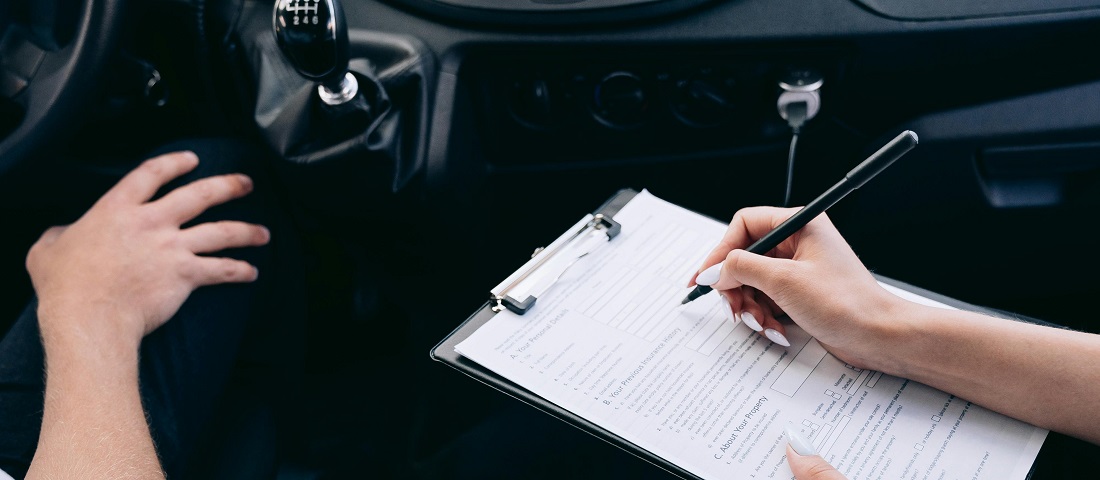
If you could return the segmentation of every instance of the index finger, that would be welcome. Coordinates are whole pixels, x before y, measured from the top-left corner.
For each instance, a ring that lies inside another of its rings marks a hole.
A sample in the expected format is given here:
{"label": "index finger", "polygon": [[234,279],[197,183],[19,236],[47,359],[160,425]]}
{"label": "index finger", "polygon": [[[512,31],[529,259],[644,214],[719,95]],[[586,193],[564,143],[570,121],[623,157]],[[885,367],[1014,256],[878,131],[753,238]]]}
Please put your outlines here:
{"label": "index finger", "polygon": [[101,198],[101,202],[122,202],[139,204],[147,201],[153,197],[160,188],[172,180],[194,169],[198,164],[198,156],[192,152],[186,151],[166,154],[147,160],[126,175]]}
{"label": "index finger", "polygon": [[698,274],[704,270],[724,260],[731,251],[748,247],[757,239],[762,237],[795,213],[796,208],[762,207],[748,207],[736,212],[723,237],[709,254],[705,258],[702,264],[689,281],[689,286],[694,285]]}

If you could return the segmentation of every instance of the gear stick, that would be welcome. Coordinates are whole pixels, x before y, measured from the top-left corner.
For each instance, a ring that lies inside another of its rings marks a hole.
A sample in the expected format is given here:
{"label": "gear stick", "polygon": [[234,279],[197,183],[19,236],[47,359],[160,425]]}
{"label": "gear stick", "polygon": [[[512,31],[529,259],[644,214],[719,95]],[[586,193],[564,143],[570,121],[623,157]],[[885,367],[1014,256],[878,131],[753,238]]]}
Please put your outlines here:
{"label": "gear stick", "polygon": [[318,83],[318,94],[324,103],[331,106],[341,105],[356,97],[360,89],[356,77],[348,71],[349,55],[349,44],[346,20],[339,0],[276,0],[273,20],[276,42],[284,55],[302,76]]}
{"label": "gear stick", "polygon": [[[346,18],[339,0],[272,0],[272,22],[250,22],[241,29],[241,38],[251,72],[256,80],[253,119],[267,144],[287,162],[279,163],[294,174],[299,187],[349,181],[361,185],[365,177],[382,181],[381,189],[396,191],[411,182],[425,165],[428,138],[430,86],[434,84],[435,62],[428,47],[414,37],[351,28],[355,18]],[[328,198],[331,190],[318,186],[317,195]],[[298,166],[323,164],[326,168],[302,167],[310,170],[298,170]]]}

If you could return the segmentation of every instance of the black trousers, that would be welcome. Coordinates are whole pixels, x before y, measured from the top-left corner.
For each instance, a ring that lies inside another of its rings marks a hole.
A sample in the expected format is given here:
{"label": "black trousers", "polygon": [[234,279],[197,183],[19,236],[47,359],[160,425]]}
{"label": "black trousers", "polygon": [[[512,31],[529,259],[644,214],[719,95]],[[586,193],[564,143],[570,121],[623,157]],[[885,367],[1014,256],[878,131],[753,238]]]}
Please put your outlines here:
{"label": "black trousers", "polygon": [[[241,171],[253,177],[255,189],[251,195],[208,210],[196,223],[225,219],[261,223],[272,231],[272,241],[266,247],[239,249],[218,254],[246,260],[259,268],[260,278],[254,283],[203,287],[194,292],[172,319],[142,340],[140,356],[140,389],[153,440],[168,478],[223,478],[273,477],[279,448],[295,448],[277,439],[295,437],[275,433],[294,424],[281,421],[296,398],[302,365],[305,307],[298,243],[281,206],[276,183],[265,173],[270,161],[263,152],[242,143],[225,140],[204,140],[165,146],[150,155],[189,148],[201,157],[197,170],[170,184],[162,192],[202,177]],[[25,475],[36,448],[42,419],[44,383],[43,351],[35,312],[37,301],[31,302],[0,343],[0,468],[17,479]]]}

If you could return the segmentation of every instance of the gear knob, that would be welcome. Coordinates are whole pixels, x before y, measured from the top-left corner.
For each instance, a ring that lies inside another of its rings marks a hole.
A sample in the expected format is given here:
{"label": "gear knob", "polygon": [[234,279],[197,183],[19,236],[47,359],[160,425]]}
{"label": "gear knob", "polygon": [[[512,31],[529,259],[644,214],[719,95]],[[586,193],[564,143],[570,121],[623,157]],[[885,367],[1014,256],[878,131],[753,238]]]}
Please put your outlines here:
{"label": "gear knob", "polygon": [[348,72],[349,45],[346,21],[339,0],[277,0],[275,4],[273,23],[276,42],[284,55],[302,76],[308,79],[321,83],[321,97],[331,104],[325,93],[338,98],[346,97],[351,88],[350,96],[355,97],[354,88],[347,83],[356,81]]}

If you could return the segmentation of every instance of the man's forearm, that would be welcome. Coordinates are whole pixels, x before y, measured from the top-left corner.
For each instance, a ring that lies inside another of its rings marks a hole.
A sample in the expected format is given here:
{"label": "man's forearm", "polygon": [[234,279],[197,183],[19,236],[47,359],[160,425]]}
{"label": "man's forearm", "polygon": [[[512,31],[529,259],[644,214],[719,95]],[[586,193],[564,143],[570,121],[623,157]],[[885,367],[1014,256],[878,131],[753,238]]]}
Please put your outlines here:
{"label": "man's forearm", "polygon": [[138,386],[138,351],[136,346],[107,341],[96,342],[86,338],[64,340],[50,339],[46,341],[46,386],[42,427],[37,450],[28,473],[28,478],[164,478],[150,434],[142,406]]}
{"label": "man's forearm", "polygon": [[897,374],[930,385],[1009,416],[1052,430],[1100,443],[1100,370],[1093,361],[1100,356],[1100,336],[995,318],[970,312],[947,310],[911,304],[898,313],[914,326],[909,338],[900,340],[896,350],[899,363],[905,365]]}
{"label": "man's forearm", "polygon": [[163,477],[141,402],[138,385],[138,350],[143,337],[170,320],[194,290],[205,285],[253,282],[259,271],[246,261],[216,255],[224,250],[266,245],[271,237],[266,227],[241,221],[194,222],[207,209],[247,195],[254,188],[251,178],[237,173],[198,179],[158,196],[167,184],[198,167],[199,160],[193,152],[178,152],[150,159],[123,177],[73,224],[48,228],[29,250],[26,263],[38,300],[38,319],[46,355],[47,378],[42,430],[29,475],[35,476],[94,478]]}

